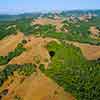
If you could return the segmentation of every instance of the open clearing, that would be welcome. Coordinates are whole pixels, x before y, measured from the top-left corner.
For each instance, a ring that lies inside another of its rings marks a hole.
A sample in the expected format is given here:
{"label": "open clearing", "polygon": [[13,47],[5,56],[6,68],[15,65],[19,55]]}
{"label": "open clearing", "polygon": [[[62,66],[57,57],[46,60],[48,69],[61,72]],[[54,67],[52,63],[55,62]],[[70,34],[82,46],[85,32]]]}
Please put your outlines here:
{"label": "open clearing", "polygon": [[22,84],[15,86],[15,89],[14,87],[12,91],[14,92],[9,92],[11,93],[7,95],[9,96],[4,97],[4,100],[13,100],[14,95],[15,96],[18,96],[22,98],[24,99],[22,100],[76,100],[68,93],[64,92],[63,88],[60,87],[53,81],[40,72],[36,73],[25,80],[24,81]]}

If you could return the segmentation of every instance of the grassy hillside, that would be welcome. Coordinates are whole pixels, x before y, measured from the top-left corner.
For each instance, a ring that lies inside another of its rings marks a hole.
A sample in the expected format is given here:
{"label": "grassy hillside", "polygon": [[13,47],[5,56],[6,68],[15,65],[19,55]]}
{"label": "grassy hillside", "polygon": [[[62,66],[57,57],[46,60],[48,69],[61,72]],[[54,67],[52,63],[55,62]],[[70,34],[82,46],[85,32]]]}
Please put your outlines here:
{"label": "grassy hillside", "polygon": [[50,57],[52,62],[49,65],[48,69],[46,70],[42,70],[46,75],[50,77],[57,82],[60,86],[64,87],[65,91],[69,91],[70,92],[75,96],[77,100],[99,100],[100,98],[100,80],[99,81],[100,75],[100,62],[98,61],[87,61],[83,56],[79,48],[77,48],[72,45],[66,45],[62,44],[60,45],[54,42],[52,42],[47,46],[49,53],[54,51],[54,55]]}
{"label": "grassy hillside", "polygon": [[[33,99],[40,100],[76,100],[91,100],[100,100],[100,51],[100,46],[99,48],[100,42],[100,11],[98,10],[94,11],[90,10],[91,11],[76,11],[63,12],[55,14],[51,13],[41,14],[43,13],[30,14],[12,15],[4,16],[0,16],[1,21],[0,24],[0,99],[9,100],[35,100]],[[87,18],[89,12],[92,14],[96,14],[98,16],[92,16],[92,18]],[[90,32],[91,27],[95,27],[93,31],[95,33]],[[91,54],[91,59],[87,59],[87,56]],[[80,21],[80,17],[85,19]],[[71,14],[74,16],[69,16]],[[92,58],[93,56],[93,60],[91,60]]]}
{"label": "grassy hillside", "polygon": [[[91,34],[93,34],[88,30],[93,26],[95,26],[99,31],[100,29],[100,17],[98,16],[96,17],[91,18],[93,19],[89,19],[87,22],[86,20],[82,21],[79,20],[78,17],[74,17],[76,18],[72,20],[68,20],[68,18],[70,19],[70,17],[66,18],[63,19],[61,16],[62,23],[61,24],[62,27],[58,30],[61,30],[61,32],[58,32],[56,29],[57,26],[53,23],[54,24],[46,24],[45,22],[45,25],[35,24],[31,24],[36,20],[33,18],[24,18],[18,19],[14,21],[1,22],[0,25],[0,33],[3,33],[1,34],[0,35],[0,39],[2,39],[7,36],[13,34],[17,34],[19,30],[21,32],[22,32],[26,35],[30,35],[30,34],[46,37],[53,37],[59,39],[63,39],[73,41],[77,41],[83,43],[87,43],[92,44],[99,45],[99,33],[96,34],[98,34],[97,39],[93,38],[91,38]],[[52,19],[53,21],[56,19]],[[67,31],[67,32],[65,31],[66,29]]]}

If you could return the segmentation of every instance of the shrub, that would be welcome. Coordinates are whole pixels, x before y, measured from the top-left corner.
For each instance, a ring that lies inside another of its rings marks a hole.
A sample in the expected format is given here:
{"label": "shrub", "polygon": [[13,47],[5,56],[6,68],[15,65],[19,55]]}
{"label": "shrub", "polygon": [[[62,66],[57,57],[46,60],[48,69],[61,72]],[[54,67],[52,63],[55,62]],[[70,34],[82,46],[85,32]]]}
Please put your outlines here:
{"label": "shrub", "polygon": [[0,86],[2,86],[5,80],[7,80],[9,76],[13,75],[13,72],[19,67],[16,65],[7,65],[3,71],[1,72],[0,73]]}
{"label": "shrub", "polygon": [[[0,28],[0,40],[7,36],[11,35],[12,34],[17,34],[17,31],[15,27],[12,27],[10,24],[8,25],[4,23],[1,23]],[[10,25],[10,28],[7,27],[9,27]]]}
{"label": "shrub", "polygon": [[6,79],[7,81],[8,77],[13,75],[13,72],[17,71],[20,75],[30,76],[30,75],[37,70],[35,68],[37,67],[33,64],[22,64],[24,65],[10,64],[12,65],[7,65],[4,70],[0,72],[0,86],[2,86]]}
{"label": "shrub", "polygon": [[27,40],[24,39],[23,41],[22,39],[22,43],[25,44],[27,43]]}
{"label": "shrub", "polygon": [[40,64],[39,68],[43,73],[45,70],[45,65],[44,64]]}
{"label": "shrub", "polygon": [[24,64],[23,66],[22,64],[18,71],[18,73],[22,75],[29,76],[34,72],[36,71],[35,68],[36,66],[33,64]]}
{"label": "shrub", "polygon": [[51,58],[55,55],[55,52],[53,51],[49,51],[49,56],[50,54]]}
{"label": "shrub", "polygon": [[23,100],[22,97],[15,95],[14,98],[14,100]]}

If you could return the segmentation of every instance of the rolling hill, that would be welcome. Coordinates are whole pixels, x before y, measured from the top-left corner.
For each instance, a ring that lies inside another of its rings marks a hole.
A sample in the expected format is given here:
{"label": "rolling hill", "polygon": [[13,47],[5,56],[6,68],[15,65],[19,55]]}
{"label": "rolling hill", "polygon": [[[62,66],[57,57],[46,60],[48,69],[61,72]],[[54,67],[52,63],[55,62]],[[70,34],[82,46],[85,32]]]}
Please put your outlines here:
{"label": "rolling hill", "polygon": [[[57,13],[44,13],[46,14],[38,13],[28,13],[17,15],[0,15],[0,72],[0,100],[100,100],[100,32],[100,10],[92,10],[84,11],[78,10],[80,11],[65,11]],[[91,27],[95,27],[95,30],[90,31]]]}

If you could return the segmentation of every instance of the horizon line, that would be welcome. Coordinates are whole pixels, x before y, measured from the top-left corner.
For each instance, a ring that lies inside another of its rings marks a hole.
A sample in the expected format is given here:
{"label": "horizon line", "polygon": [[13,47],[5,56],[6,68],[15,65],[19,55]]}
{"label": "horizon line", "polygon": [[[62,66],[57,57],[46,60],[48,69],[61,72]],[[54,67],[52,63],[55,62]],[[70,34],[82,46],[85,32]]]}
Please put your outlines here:
{"label": "horizon line", "polygon": [[90,11],[100,10],[100,8],[95,8],[97,9],[71,9],[67,10],[69,9],[65,10],[46,10],[36,11],[32,11],[20,12],[22,11],[18,12],[14,12],[4,13],[0,13],[0,15],[19,15],[24,14],[37,13],[45,13],[43,14],[48,13],[59,13],[65,11],[67,12],[72,11],[87,11],[92,10]]}

